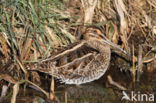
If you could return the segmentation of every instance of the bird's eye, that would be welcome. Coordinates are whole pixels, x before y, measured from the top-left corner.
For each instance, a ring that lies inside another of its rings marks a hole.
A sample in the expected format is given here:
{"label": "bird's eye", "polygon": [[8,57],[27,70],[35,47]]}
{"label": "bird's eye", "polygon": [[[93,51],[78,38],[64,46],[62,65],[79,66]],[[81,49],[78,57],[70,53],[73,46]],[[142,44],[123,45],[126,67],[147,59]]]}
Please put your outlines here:
{"label": "bird's eye", "polygon": [[93,30],[93,33],[97,33],[97,31],[95,30]]}

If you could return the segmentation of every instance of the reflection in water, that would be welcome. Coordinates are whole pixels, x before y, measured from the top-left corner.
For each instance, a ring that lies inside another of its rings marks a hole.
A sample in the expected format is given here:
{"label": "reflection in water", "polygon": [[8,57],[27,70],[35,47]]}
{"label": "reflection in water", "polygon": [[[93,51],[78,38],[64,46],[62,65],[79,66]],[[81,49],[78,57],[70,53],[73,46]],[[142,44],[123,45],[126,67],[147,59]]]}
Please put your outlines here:
{"label": "reflection in water", "polygon": [[[155,93],[156,89],[156,70],[151,73],[144,72],[141,76],[140,81],[140,82],[135,84],[134,86],[132,82],[131,83],[131,78],[126,75],[125,73],[120,71],[119,69],[115,68],[117,66],[110,68],[106,73],[106,75],[99,79],[99,80],[89,83],[77,86],[75,85],[66,85],[58,83],[56,79],[55,84],[55,91],[56,101],[58,101],[53,103],[122,103],[129,103],[129,101],[121,101],[122,95],[122,91],[121,91],[117,88],[108,84],[106,78],[108,73],[109,74],[110,74],[115,81],[128,89],[128,93],[132,92],[130,91],[135,91],[136,93],[139,91],[143,92],[144,93]],[[32,88],[28,88],[27,87],[26,92],[23,92],[24,89],[21,88],[20,92],[18,93],[17,102],[15,103],[34,103],[31,101],[45,101],[47,103],[47,98],[43,93],[36,90]],[[51,79],[43,78],[41,87],[45,90],[48,91],[49,91]],[[7,101],[4,103],[9,103],[10,101],[7,97]],[[44,102],[38,102],[40,103],[44,103]],[[106,86],[106,87],[104,86],[105,84]]]}
{"label": "reflection in water", "polygon": [[112,90],[101,86],[102,85],[98,85],[93,82],[93,83],[86,84],[77,86],[74,85],[65,87],[61,88],[63,87],[59,87],[56,89],[61,90],[60,92],[56,90],[55,94],[61,102],[62,103],[64,103],[66,101],[68,103],[105,103],[103,102],[108,103],[112,103],[116,102],[117,103],[117,101],[121,102],[120,99],[120,97],[117,97]]}

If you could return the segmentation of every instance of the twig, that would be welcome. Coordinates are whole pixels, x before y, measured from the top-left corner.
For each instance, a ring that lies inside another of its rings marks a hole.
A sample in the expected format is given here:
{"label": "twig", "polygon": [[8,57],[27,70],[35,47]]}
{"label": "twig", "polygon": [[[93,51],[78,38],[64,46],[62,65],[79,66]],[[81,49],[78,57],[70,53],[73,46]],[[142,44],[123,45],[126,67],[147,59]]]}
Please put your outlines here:
{"label": "twig", "polygon": [[3,100],[7,93],[8,87],[10,86],[4,85],[3,85],[1,93],[0,102],[1,103],[3,103]]}
{"label": "twig", "polygon": [[156,60],[156,54],[154,58],[147,59],[149,60],[144,60],[143,63],[148,63],[153,61]]}
{"label": "twig", "polygon": [[51,70],[52,78],[51,83],[50,92],[49,99],[52,101],[54,101],[54,84],[55,86],[54,82],[53,71],[53,69]]}
{"label": "twig", "polygon": [[13,95],[11,99],[11,103],[16,103],[16,97],[18,93],[19,89],[19,83],[16,83],[13,87]]}
{"label": "twig", "polygon": [[49,93],[48,93],[37,85],[28,80],[25,80],[20,82],[25,82],[25,81],[33,85],[39,89],[41,90],[39,91],[42,91],[47,97],[48,99],[49,97]]}
{"label": "twig", "polygon": [[24,73],[26,78],[28,78],[28,74],[29,75],[27,71],[18,59],[19,58],[16,58],[17,62],[21,68]]}
{"label": "twig", "polygon": [[67,94],[67,92],[65,92],[65,102],[63,103],[68,103]]}
{"label": "twig", "polygon": [[142,46],[140,44],[139,46],[138,59],[138,64],[137,77],[137,81],[139,81],[141,73],[143,72],[142,69],[143,64],[142,55]]}
{"label": "twig", "polygon": [[127,89],[116,82],[112,80],[112,78],[109,74],[107,77],[110,84],[115,86],[122,90],[127,90]]}
{"label": "twig", "polygon": [[133,57],[132,62],[133,66],[132,67],[133,81],[134,84],[135,81],[135,77],[136,73],[135,68],[135,62],[134,49],[134,42],[132,42],[132,59]]}

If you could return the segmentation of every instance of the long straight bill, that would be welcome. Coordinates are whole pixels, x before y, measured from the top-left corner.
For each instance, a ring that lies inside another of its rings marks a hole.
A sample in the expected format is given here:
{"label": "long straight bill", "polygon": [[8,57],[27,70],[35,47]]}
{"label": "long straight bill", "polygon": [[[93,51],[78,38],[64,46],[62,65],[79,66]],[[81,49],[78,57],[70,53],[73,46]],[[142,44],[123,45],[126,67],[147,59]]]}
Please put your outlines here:
{"label": "long straight bill", "polygon": [[106,38],[105,39],[103,42],[106,43],[115,48],[118,50],[119,50],[123,53],[130,57],[130,54],[126,52],[126,51],[122,49],[118,46],[116,45]]}

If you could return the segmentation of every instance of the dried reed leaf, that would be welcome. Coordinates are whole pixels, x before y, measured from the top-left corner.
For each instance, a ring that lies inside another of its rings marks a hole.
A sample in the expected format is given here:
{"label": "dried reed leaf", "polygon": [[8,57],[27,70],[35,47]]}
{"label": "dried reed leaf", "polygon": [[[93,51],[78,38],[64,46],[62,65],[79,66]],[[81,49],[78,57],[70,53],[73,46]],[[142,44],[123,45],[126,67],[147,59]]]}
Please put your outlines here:
{"label": "dried reed leaf", "polygon": [[143,54],[143,49],[141,45],[139,45],[138,58],[138,70],[141,74],[143,71],[142,69],[144,68],[142,68],[143,66],[142,62],[143,64],[142,52]]}
{"label": "dried reed leaf", "polygon": [[135,78],[136,74],[135,61],[134,48],[134,42],[132,42],[132,72],[133,78],[132,79],[134,84],[136,79]]}
{"label": "dried reed leaf", "polygon": [[127,29],[127,24],[124,13],[126,11],[125,6],[122,0],[115,0],[115,6],[117,11],[120,18],[120,32],[126,36],[127,35],[127,31],[126,33]]}
{"label": "dried reed leaf", "polygon": [[[50,89],[49,99],[52,101],[54,101],[54,94],[55,84],[54,77],[52,76]],[[53,68],[51,71],[51,75],[53,75]]]}
{"label": "dried reed leaf", "polygon": [[16,58],[17,62],[24,73],[26,77],[27,78],[29,74],[28,73],[27,71],[22,64],[18,59],[19,58]]}
{"label": "dried reed leaf", "polygon": [[21,60],[25,60],[29,57],[30,53],[30,49],[32,45],[32,39],[31,38],[27,38],[27,40],[25,42],[24,46],[22,47],[21,56]]}
{"label": "dried reed leaf", "polygon": [[7,74],[0,74],[0,80],[4,79],[4,80],[9,82],[10,83],[14,84],[18,82],[14,79],[14,78]]}
{"label": "dried reed leaf", "polygon": [[93,17],[94,15],[94,11],[97,4],[97,1],[99,0],[81,0],[82,6],[83,6],[84,14],[84,24],[88,23],[91,24],[92,24]]}
{"label": "dried reed leaf", "polygon": [[37,85],[28,80],[23,81],[25,82],[29,82],[28,83],[34,86],[44,93],[47,97],[48,99],[49,97],[49,93],[47,92]]}
{"label": "dried reed leaf", "polygon": [[125,8],[124,4],[122,0],[115,0],[115,6],[117,11],[120,18],[120,31],[122,35],[120,36],[123,43],[126,49],[126,51],[129,51],[128,43],[127,38],[127,29],[128,31],[127,27],[128,28],[124,13],[126,9]]}
{"label": "dried reed leaf", "polygon": [[142,54],[143,50],[141,45],[139,45],[138,58],[138,63],[137,76],[137,81],[140,81],[140,76],[143,71],[142,68],[143,70],[143,61]]}
{"label": "dried reed leaf", "polygon": [[155,38],[156,38],[156,26],[155,24],[152,28],[152,33]]}
{"label": "dried reed leaf", "polygon": [[114,34],[114,25],[113,27],[112,23],[109,24],[110,28],[109,26],[109,33],[108,31],[109,37],[110,41],[111,40]]}
{"label": "dried reed leaf", "polygon": [[127,90],[127,89],[118,83],[114,81],[110,75],[108,75],[107,78],[110,84],[115,86],[119,88],[121,90]]}
{"label": "dried reed leaf", "polygon": [[0,34],[0,41],[3,51],[4,54],[7,60],[9,59],[8,49],[7,45],[5,41],[5,39],[1,33]]}
{"label": "dried reed leaf", "polygon": [[[109,35],[109,31],[110,25],[109,24],[106,24],[106,37],[110,37],[109,36],[108,33]],[[109,39],[110,39],[111,38],[109,38]]]}
{"label": "dried reed leaf", "polygon": [[10,48],[11,46],[11,45],[9,41],[9,38],[7,34],[3,32],[3,34],[2,32],[4,39],[5,37],[5,41]]}
{"label": "dried reed leaf", "polygon": [[72,35],[64,28],[65,29],[60,28],[62,33],[63,33],[69,38],[72,43],[77,40],[76,39],[73,35]]}
{"label": "dried reed leaf", "polygon": [[148,0],[146,1],[156,9],[156,1],[154,0],[150,0],[152,1]]}
{"label": "dried reed leaf", "polygon": [[67,92],[65,90],[65,99],[64,103],[68,103],[68,101]]}
{"label": "dried reed leaf", "polygon": [[114,33],[112,38],[112,42],[116,44],[118,43],[118,39],[119,37],[118,33],[117,24],[116,26],[113,22],[112,24],[114,28]]}
{"label": "dried reed leaf", "polygon": [[11,103],[16,103],[16,98],[19,91],[19,83],[16,83],[13,87],[13,95],[11,99]]}
{"label": "dried reed leaf", "polygon": [[51,8],[52,11],[61,15],[62,18],[70,18],[71,17],[68,13],[67,11],[60,10],[55,8]]}
{"label": "dried reed leaf", "polygon": [[125,4],[124,5],[123,0],[118,0],[118,3],[121,7],[125,14],[129,14],[128,13],[126,9]]}
{"label": "dried reed leaf", "polygon": [[61,45],[60,44],[56,38],[56,35],[52,29],[46,25],[45,28],[46,31],[53,43],[53,45],[57,47]]}
{"label": "dried reed leaf", "polygon": [[54,101],[54,85],[55,87],[54,81],[54,77],[52,77],[50,90],[49,99],[52,101]]}

